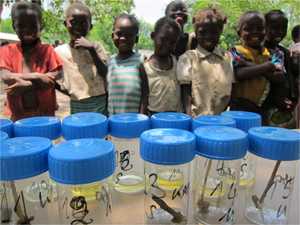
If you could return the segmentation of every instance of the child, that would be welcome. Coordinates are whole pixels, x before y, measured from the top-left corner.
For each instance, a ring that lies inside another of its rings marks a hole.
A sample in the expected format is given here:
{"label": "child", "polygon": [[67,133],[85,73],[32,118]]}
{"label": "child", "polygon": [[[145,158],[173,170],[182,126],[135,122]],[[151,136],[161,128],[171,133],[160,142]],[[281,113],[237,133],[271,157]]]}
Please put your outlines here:
{"label": "child", "polygon": [[70,108],[71,114],[81,112],[98,112],[103,114],[107,114],[105,82],[106,82],[107,66],[106,67],[107,56],[103,47],[99,44],[93,43],[86,39],[87,35],[92,28],[91,20],[92,21],[90,9],[82,3],[78,2],[72,4],[67,8],[65,24],[70,36],[70,43],[61,45],[55,49],[57,53],[61,58],[63,62],[63,66],[64,74],[59,83],[62,90],[70,96]]}
{"label": "child", "polygon": [[153,54],[144,64],[145,70],[148,78],[149,90],[149,102],[148,109],[151,115],[156,112],[175,111],[181,111],[180,87],[177,81],[176,74],[176,70],[177,62],[176,57],[171,54],[175,48],[179,36],[181,31],[179,25],[173,20],[165,17],[158,20],[155,25],[153,34],[151,32],[151,37],[154,42],[155,49]]}
{"label": "child", "polygon": [[300,79],[299,81],[300,73],[300,25],[296,25],[292,30],[292,36],[294,43],[290,48],[291,55],[292,61],[292,71],[295,77],[296,82],[295,80],[296,85],[295,85],[297,93],[298,98],[298,102],[296,112],[296,117],[297,127],[299,130],[300,126],[300,97],[299,99],[300,93]]}
{"label": "child", "polygon": [[170,18],[176,21],[180,26],[181,30],[178,42],[177,41],[176,47],[173,52],[173,53],[177,58],[190,49],[195,49],[197,45],[197,42],[195,38],[195,34],[192,34],[184,33],[184,27],[188,20],[188,12],[186,4],[182,1],[180,0],[176,0],[171,2],[167,5],[165,12],[165,16]]}
{"label": "child", "polygon": [[139,24],[137,20],[134,16],[126,14],[122,14],[115,18],[112,36],[114,44],[118,50],[118,54],[113,56],[109,64],[108,81],[108,109],[110,115],[118,113],[133,112],[137,112],[146,113],[147,107],[147,92],[148,94],[147,78],[143,66],[143,57],[138,53],[133,51],[133,47],[138,41]]}
{"label": "child", "polygon": [[178,59],[177,71],[178,79],[182,86],[182,91],[184,108],[186,112],[194,117],[199,115],[214,114],[218,114],[225,110],[229,102],[233,77],[233,72],[230,57],[225,55],[217,46],[225,24],[226,22],[226,18],[219,10],[212,8],[208,8],[197,12],[193,20],[198,46],[196,50],[189,50]]}
{"label": "child", "polygon": [[58,79],[61,72],[62,65],[52,46],[46,44],[42,44],[40,40],[40,35],[42,28],[42,12],[40,7],[36,4],[22,1],[14,4],[11,12],[13,27],[21,42],[6,45],[0,48],[0,75],[3,82],[9,86],[6,88],[7,96],[7,101],[5,105],[4,113],[11,117],[12,121],[27,117],[44,115],[53,116],[57,107],[55,91],[54,87],[55,79]]}
{"label": "child", "polygon": [[[276,63],[284,73],[284,82],[278,83],[271,82],[270,92],[266,101],[264,105],[267,110],[268,122],[270,125],[291,128],[295,128],[295,120],[294,116],[292,112],[297,102],[297,98],[295,89],[296,85],[294,76],[291,69],[291,65],[290,54],[288,50],[279,44],[287,34],[288,20],[282,11],[278,10],[272,10],[265,15],[266,25],[266,38],[265,45],[271,53],[273,61],[277,59]],[[286,120],[282,119],[286,118]]]}
{"label": "child", "polygon": [[296,81],[297,79],[299,83],[300,69],[300,25],[296,25],[292,30],[292,38],[294,42],[294,43],[290,48],[291,55],[292,61],[292,69],[294,76],[295,74]]}
{"label": "child", "polygon": [[261,13],[254,11],[250,11],[245,13],[240,17],[238,27],[238,34],[240,37],[242,43],[231,50],[234,60],[234,66],[236,83],[234,83],[233,88],[231,104],[231,110],[241,110],[259,113],[263,116],[264,122],[266,122],[266,113],[263,105],[270,91],[270,82],[279,83],[284,81],[283,73],[279,65],[270,61],[271,55],[267,48],[263,47],[265,36],[265,18]]}

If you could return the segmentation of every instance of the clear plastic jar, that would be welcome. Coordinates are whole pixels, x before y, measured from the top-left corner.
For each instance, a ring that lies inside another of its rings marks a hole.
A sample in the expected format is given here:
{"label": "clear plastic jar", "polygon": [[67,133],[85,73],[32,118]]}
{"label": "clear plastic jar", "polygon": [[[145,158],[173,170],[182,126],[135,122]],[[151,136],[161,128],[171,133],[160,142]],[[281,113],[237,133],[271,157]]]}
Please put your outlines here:
{"label": "clear plastic jar", "polygon": [[[82,113],[78,113],[65,117],[62,121],[62,135],[65,140],[79,139],[90,138],[98,138],[102,139],[106,137],[108,132],[108,122],[107,117],[99,113],[89,112]],[[76,192],[80,193],[86,197],[84,198],[92,198],[89,196],[95,197],[95,193],[98,189],[97,185],[92,184],[89,186],[87,185],[83,187],[85,189],[81,189],[79,186],[76,191]]]}
{"label": "clear plastic jar", "polygon": [[235,221],[236,208],[235,203],[237,198],[240,170],[240,165],[241,159],[245,156],[248,146],[247,134],[244,132],[235,128],[222,126],[208,126],[199,128],[194,131],[197,139],[197,154],[200,156],[196,158],[196,169],[193,171],[195,179],[191,194],[191,199],[193,200],[192,207],[191,223],[214,224],[233,224]]}
{"label": "clear plastic jar", "polygon": [[13,122],[11,120],[7,119],[0,119],[0,131],[2,131],[6,133],[7,133],[8,137],[11,138],[14,136],[13,133]]}
{"label": "clear plastic jar", "polygon": [[[58,202],[59,224],[110,224],[112,211],[111,196],[109,181],[115,169],[115,153],[113,144],[107,141],[100,139],[76,139],[61,143],[53,147],[49,153],[49,170],[50,176],[57,184]],[[93,192],[82,192],[89,189],[90,187],[94,187]]]}
{"label": "clear plastic jar", "polygon": [[192,119],[191,116],[188,115],[183,113],[173,112],[160,112],[162,113],[157,113],[151,116],[151,127],[154,128],[171,128],[187,130],[189,131],[191,128],[191,123]]}
{"label": "clear plastic jar", "polygon": [[[262,119],[260,115],[256,113],[239,111],[226,111],[221,114],[222,116],[226,116],[231,118],[235,120],[237,128],[244,131],[244,132],[248,132],[249,129],[253,127],[260,127],[262,123]],[[255,158],[250,155],[252,154],[247,153],[245,157],[242,160],[240,167],[240,182],[239,184],[241,188],[246,188],[250,187],[254,184],[255,180],[256,162]]]}
{"label": "clear plastic jar", "polygon": [[32,136],[48,138],[48,139],[52,140],[53,144],[58,144],[61,140],[61,123],[60,119],[56,117],[46,116],[40,116],[36,117],[32,117],[19,120],[14,123],[14,131],[15,137],[23,137]]}
{"label": "clear plastic jar", "polygon": [[196,143],[194,134],[184,130],[174,129],[153,129],[145,132],[141,136],[141,156],[145,162],[144,174],[146,187],[144,204],[145,212],[145,224],[187,224],[189,201],[189,193],[191,184],[190,179],[191,166],[190,162],[193,160],[195,152],[195,145]]}
{"label": "clear plastic jar", "polygon": [[101,139],[105,138],[108,132],[108,122],[107,117],[99,113],[89,112],[85,112],[83,113],[79,113],[73,114],[64,118],[62,122],[62,134],[65,140],[79,139],[84,138],[101,138]]}
{"label": "clear plastic jar", "polygon": [[123,193],[136,193],[144,191],[143,161],[140,157],[139,150],[140,149],[139,142],[139,138],[142,132],[146,130],[150,129],[150,122],[149,118],[145,115],[134,113],[123,113],[110,116],[109,118],[110,134],[112,143],[115,145],[116,151],[116,155],[117,167],[116,172],[114,176],[114,187],[116,191]]}
{"label": "clear plastic jar", "polygon": [[257,178],[253,187],[247,192],[245,215],[248,220],[256,224],[288,224],[288,219],[292,209],[290,208],[291,200],[293,196],[293,189],[295,182],[299,182],[296,176],[296,163],[300,156],[300,134],[294,131],[281,128],[267,127],[258,127],[249,129],[250,152],[258,158],[257,169]]}
{"label": "clear plastic jar", "polygon": [[[1,210],[0,212],[1,224],[43,224],[51,222],[48,211],[51,206],[51,193],[49,190],[49,184],[47,179],[48,161],[48,152],[52,145],[51,141],[49,139],[38,137],[18,137],[5,140],[1,143],[0,160],[1,167],[0,176],[0,180],[1,190],[0,194],[1,202]],[[54,213],[52,217],[56,216]]]}
{"label": "clear plastic jar", "polygon": [[[53,144],[57,144],[61,142],[62,141],[61,132],[61,121],[59,118],[50,116],[38,116],[36,117],[32,117],[19,120],[14,123],[14,133],[16,137],[24,137],[31,136],[42,137],[47,138],[51,140]],[[54,192],[50,194],[53,198],[52,197],[51,201],[55,201],[57,197],[56,189],[55,187],[55,183],[53,182],[48,178],[47,179],[47,183],[51,184],[50,185],[46,187],[49,188],[49,192]]]}

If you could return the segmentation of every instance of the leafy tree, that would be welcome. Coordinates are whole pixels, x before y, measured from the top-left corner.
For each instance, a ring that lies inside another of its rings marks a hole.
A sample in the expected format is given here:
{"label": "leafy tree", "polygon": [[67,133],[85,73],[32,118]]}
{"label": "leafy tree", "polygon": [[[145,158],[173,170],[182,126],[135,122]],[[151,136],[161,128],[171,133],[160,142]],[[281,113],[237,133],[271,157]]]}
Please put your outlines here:
{"label": "leafy tree", "polygon": [[5,19],[7,20],[2,20],[0,24],[0,32],[10,33],[14,33],[14,31],[12,27],[12,24],[11,19]]}
{"label": "leafy tree", "polygon": [[226,28],[225,26],[224,32],[221,38],[221,47],[226,49],[239,41],[236,32],[236,27],[239,18],[241,14],[247,11],[252,10],[256,10],[265,13],[273,9],[279,9],[283,10],[286,14],[289,20],[289,28],[288,35],[282,43],[287,46],[291,43],[291,38],[290,31],[295,24],[300,21],[300,5],[298,0],[238,0],[213,0],[215,1],[207,0],[196,0],[192,8],[193,14],[200,9],[206,8],[210,6],[214,6],[222,10],[228,18]]}
{"label": "leafy tree", "polygon": [[153,48],[153,41],[151,39],[151,33],[153,30],[153,25],[146,22],[147,21],[140,20],[140,27],[139,42],[137,46],[139,49],[143,49],[152,50]]}

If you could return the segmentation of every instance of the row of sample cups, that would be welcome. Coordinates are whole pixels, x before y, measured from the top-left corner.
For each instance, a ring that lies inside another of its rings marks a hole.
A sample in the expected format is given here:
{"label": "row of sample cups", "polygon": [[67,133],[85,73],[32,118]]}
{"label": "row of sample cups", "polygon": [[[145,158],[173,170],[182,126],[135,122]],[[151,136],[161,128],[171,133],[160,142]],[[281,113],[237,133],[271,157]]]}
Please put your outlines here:
{"label": "row of sample cups", "polygon": [[[136,166],[134,155],[140,155],[134,151],[131,154],[127,152],[136,144],[125,139],[132,139],[132,132],[137,132],[139,125],[131,125],[136,129],[130,129],[130,115],[126,114],[126,123],[120,127],[117,122],[122,116],[117,114],[114,125],[117,130],[115,134],[116,138],[129,143],[125,148],[125,153],[122,151],[118,153],[119,157],[117,161],[119,170],[114,176],[115,188],[126,196],[122,200],[131,202],[134,198],[132,193],[137,193],[146,186],[146,194],[145,207],[145,223],[183,223],[194,220],[212,224],[233,223],[235,218],[234,209],[234,202],[237,192],[236,183],[240,176],[239,167],[233,166],[233,161],[237,161],[245,150],[244,133],[235,129],[222,127],[201,128],[196,131],[197,149],[198,154],[196,167],[193,171],[195,175],[190,179],[190,167],[189,163],[193,157],[192,150],[188,155],[188,145],[192,149],[193,144],[184,142],[184,131],[156,130],[149,131],[147,138],[141,138],[141,156],[146,162],[144,171]],[[90,184],[91,180],[85,180],[86,187],[81,187],[71,188],[71,195],[63,200],[60,209],[60,213],[65,212],[65,217],[72,218],[65,209],[68,205],[68,200],[77,193],[84,198],[76,198],[77,202],[69,203],[71,211],[75,210],[70,206],[83,205],[79,212],[86,212],[91,210],[83,210],[93,193],[98,193],[96,199],[106,202],[105,215],[112,210],[108,195],[99,194],[99,184]],[[256,200],[253,194],[248,203],[256,203],[254,209],[250,210],[247,217],[253,222],[260,223],[254,216],[256,210],[259,218],[268,224],[270,218],[281,223],[286,221],[288,212],[287,205],[281,206],[283,211],[279,219],[273,215],[276,210],[268,210],[275,205],[271,198],[268,205],[266,199],[259,206],[260,199]],[[193,122],[193,126],[204,126],[225,123],[230,123],[228,118],[209,116],[198,118]],[[285,149],[291,149],[295,156],[297,149],[292,149],[292,145],[299,144],[299,136],[290,131],[268,128],[271,133],[281,132],[292,139],[290,146],[285,144]],[[86,171],[92,171],[92,169],[79,168],[84,171],[82,177],[86,176]],[[232,113],[244,118],[247,113]],[[75,146],[80,146],[80,140],[74,140]],[[239,133],[240,137],[236,141],[233,137]],[[72,175],[81,174],[73,169]],[[74,156],[74,151],[70,150],[70,155]],[[64,181],[53,178],[59,183]],[[192,208],[188,210],[188,205],[192,205]],[[209,135],[209,137],[204,136],[204,143],[202,135]],[[172,142],[176,147],[171,148]],[[196,170],[204,173],[197,174]],[[239,122],[241,126],[247,124]],[[124,129],[128,132],[119,132]],[[289,160],[296,159],[290,156]],[[58,200],[61,196],[58,191]],[[98,221],[105,222],[104,218]],[[121,144],[120,149],[126,144]],[[277,172],[279,167],[276,163]],[[146,116],[137,115],[142,118]],[[180,148],[181,143],[184,147]],[[88,145],[86,142],[83,146]]]}

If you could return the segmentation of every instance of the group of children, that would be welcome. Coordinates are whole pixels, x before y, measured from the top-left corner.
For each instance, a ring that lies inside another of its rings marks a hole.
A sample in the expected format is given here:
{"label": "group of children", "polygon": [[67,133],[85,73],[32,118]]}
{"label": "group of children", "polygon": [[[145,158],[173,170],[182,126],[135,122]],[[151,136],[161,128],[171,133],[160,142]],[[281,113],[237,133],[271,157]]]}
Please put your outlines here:
{"label": "group of children", "polygon": [[18,2],[13,5],[12,14],[13,27],[20,39],[19,43],[6,45],[0,48],[0,74],[2,81],[6,84],[7,100],[4,111],[14,120],[35,115],[54,115],[57,108],[55,93],[55,88],[69,96],[71,113],[91,111],[110,115],[125,112],[138,112],[150,115],[154,113],[167,111],[182,112],[195,116],[210,114],[218,114],[227,109],[257,112],[263,116],[265,124],[285,126],[293,126],[295,122],[294,110],[298,102],[299,91],[299,26],[295,27],[292,34],[295,42],[290,51],[279,44],[287,34],[288,19],[281,10],[274,10],[264,15],[255,11],[246,12],[241,16],[237,27],[240,43],[226,52],[219,48],[218,44],[226,22],[226,16],[220,11],[214,8],[199,10],[193,17],[194,34],[188,34],[183,31],[188,19],[187,7],[181,0],[174,0],[167,6],[164,17],[158,20],[151,35],[154,45],[154,52],[150,57],[146,58],[134,49],[139,40],[139,23],[133,15],[122,14],[115,18],[113,26],[112,39],[115,46],[118,50],[117,54],[110,57],[101,44],[88,41],[87,36],[92,27],[92,16],[88,7],[79,2],[71,4],[66,11],[65,25],[70,37],[70,43],[61,45],[54,49],[49,45],[41,43],[40,36],[42,29],[42,11],[37,4],[26,2]]}

